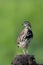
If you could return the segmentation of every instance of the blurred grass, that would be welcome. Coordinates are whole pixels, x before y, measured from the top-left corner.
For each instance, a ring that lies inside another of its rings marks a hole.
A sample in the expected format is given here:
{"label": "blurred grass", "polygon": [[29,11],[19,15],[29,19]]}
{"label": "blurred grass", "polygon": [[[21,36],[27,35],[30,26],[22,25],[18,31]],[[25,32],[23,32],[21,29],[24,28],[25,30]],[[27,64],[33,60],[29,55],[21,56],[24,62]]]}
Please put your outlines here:
{"label": "blurred grass", "polygon": [[29,52],[30,54],[34,54],[35,55],[38,62],[42,63],[43,61],[43,0],[0,0],[0,65],[12,65],[10,64],[12,60],[15,55],[23,53],[22,52],[22,50],[17,48],[16,44],[18,43],[16,41],[19,33],[22,29],[23,28],[22,25],[21,25],[24,20],[29,20],[31,22],[34,35],[34,37],[32,41],[32,43],[29,48]]}

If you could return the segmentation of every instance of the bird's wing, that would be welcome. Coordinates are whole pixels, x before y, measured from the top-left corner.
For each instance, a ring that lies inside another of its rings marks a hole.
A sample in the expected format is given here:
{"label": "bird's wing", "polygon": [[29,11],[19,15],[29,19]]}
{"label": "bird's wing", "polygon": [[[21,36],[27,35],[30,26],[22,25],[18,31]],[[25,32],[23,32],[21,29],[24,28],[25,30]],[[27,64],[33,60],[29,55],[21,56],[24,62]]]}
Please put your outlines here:
{"label": "bird's wing", "polygon": [[33,34],[32,30],[28,30],[26,37],[26,39],[28,39],[33,38]]}

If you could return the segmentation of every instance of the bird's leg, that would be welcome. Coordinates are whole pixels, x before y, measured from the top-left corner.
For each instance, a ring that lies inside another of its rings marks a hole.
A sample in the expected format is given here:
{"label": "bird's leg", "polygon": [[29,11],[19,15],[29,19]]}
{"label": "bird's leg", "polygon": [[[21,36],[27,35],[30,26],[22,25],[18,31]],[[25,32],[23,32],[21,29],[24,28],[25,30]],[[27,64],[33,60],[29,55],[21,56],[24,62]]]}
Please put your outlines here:
{"label": "bird's leg", "polygon": [[26,54],[30,54],[28,52],[28,49],[26,49]]}
{"label": "bird's leg", "polygon": [[28,54],[28,50],[25,48],[24,50],[23,48],[23,53],[26,54]]}
{"label": "bird's leg", "polygon": [[23,48],[23,52],[25,55],[25,50]]}

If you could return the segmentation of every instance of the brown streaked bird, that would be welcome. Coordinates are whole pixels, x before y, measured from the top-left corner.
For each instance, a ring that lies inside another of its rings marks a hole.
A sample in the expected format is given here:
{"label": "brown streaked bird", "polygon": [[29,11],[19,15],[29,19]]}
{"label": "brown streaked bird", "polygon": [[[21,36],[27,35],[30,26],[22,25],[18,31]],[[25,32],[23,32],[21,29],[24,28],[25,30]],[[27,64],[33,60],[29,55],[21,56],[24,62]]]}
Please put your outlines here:
{"label": "brown streaked bird", "polygon": [[19,35],[17,39],[17,45],[18,47],[23,49],[23,53],[26,54],[28,54],[28,48],[31,41],[33,37],[33,34],[31,25],[29,21],[24,21],[23,26],[24,24],[24,28]]}

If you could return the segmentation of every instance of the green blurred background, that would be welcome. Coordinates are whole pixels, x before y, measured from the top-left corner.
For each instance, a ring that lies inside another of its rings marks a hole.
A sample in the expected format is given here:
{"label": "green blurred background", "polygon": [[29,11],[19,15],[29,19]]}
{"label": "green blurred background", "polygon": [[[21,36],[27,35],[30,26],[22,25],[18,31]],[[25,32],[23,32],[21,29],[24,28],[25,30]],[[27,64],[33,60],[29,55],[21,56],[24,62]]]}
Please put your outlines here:
{"label": "green blurred background", "polygon": [[33,54],[36,58],[37,62],[43,63],[43,0],[0,0],[0,65],[11,65],[11,62],[15,55],[16,56],[18,54],[22,54],[22,50],[18,48],[16,44],[18,43],[16,41],[19,33],[22,29],[23,28],[21,24],[24,22],[22,21],[29,20],[30,21],[32,25],[32,29],[33,31],[34,37],[32,41],[32,43],[29,48],[29,50],[28,48],[29,54]]}

